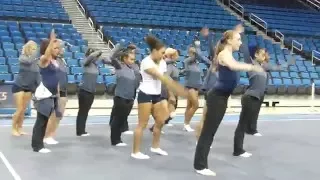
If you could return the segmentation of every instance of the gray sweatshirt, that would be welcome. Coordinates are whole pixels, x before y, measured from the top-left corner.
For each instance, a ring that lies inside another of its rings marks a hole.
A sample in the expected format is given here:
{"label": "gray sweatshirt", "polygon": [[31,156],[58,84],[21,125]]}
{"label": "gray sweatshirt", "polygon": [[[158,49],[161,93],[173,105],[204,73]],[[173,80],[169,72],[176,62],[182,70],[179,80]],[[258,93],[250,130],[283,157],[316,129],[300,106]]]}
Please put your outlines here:
{"label": "gray sweatshirt", "polygon": [[79,88],[81,89],[91,93],[95,93],[96,89],[96,84],[97,78],[99,74],[99,69],[97,63],[97,62],[99,58],[98,56],[103,52],[100,51],[96,51],[92,53],[84,60],[83,71],[84,69],[84,71],[81,82],[80,81]]}
{"label": "gray sweatshirt", "polygon": [[20,87],[27,90],[32,90],[30,91],[34,92],[38,86],[40,82],[40,75],[38,63],[40,59],[36,58],[36,54],[35,54],[31,56],[29,56],[21,55],[19,58],[19,67],[20,67],[18,76],[17,77],[15,80],[15,84]]}

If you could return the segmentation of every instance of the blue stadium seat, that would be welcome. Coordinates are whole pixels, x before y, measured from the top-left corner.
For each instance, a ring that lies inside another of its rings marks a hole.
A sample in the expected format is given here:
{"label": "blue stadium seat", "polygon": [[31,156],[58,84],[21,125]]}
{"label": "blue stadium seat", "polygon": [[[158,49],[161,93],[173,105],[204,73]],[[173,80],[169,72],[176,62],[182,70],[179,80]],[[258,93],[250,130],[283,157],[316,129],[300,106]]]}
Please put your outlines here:
{"label": "blue stadium seat", "polygon": [[12,75],[10,74],[0,74],[0,80],[4,80],[5,82],[8,81],[12,81],[13,79],[12,80]]}

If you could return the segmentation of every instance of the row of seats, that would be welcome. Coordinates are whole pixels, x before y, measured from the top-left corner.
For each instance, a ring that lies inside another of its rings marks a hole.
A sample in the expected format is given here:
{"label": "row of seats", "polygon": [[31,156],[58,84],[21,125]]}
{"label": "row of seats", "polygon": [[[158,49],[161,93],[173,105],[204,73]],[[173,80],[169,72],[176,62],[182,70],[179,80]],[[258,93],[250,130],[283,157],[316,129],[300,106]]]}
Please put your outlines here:
{"label": "row of seats", "polygon": [[241,4],[251,4],[256,5],[265,6],[266,9],[268,9],[276,11],[284,11],[288,12],[292,11],[295,12],[299,12],[310,13],[310,9],[302,4],[298,1],[292,0],[280,0],[282,1],[276,0],[234,0],[237,2]]}
{"label": "row of seats", "polygon": [[15,58],[19,57],[22,47],[27,41],[32,40],[40,45],[41,39],[47,38],[53,28],[57,35],[57,37],[71,44],[73,46],[66,48],[66,56],[71,58],[82,59],[87,48],[88,42],[82,38],[82,35],[74,28],[72,24],[48,23],[27,22],[5,21],[0,21],[0,57]]}
{"label": "row of seats", "polygon": [[0,0],[0,17],[4,17],[4,18],[8,17],[19,18],[33,18],[37,19],[54,20],[69,21],[70,18],[68,16],[66,12],[59,1],[57,0],[4,0]]}
{"label": "row of seats", "polygon": [[310,12],[308,13],[296,11],[289,12],[284,9],[278,8],[275,10],[270,9],[270,7],[253,5],[245,4],[241,4],[244,6],[244,10],[246,14],[252,13],[258,16],[262,19],[267,22],[270,32],[277,30],[281,31],[285,35],[299,35],[303,36],[305,35],[309,36],[313,36],[320,31],[320,25],[319,27],[320,19],[320,13],[314,13]]}
{"label": "row of seats", "polygon": [[[155,1],[147,1],[135,0],[130,3],[126,3],[119,1],[110,1],[88,0],[80,0],[81,3],[95,23],[100,25],[109,24],[128,24],[139,25],[162,26],[200,28],[206,25],[211,28],[218,29],[231,29],[236,24],[240,22],[236,17],[230,15],[214,1],[197,1],[197,3],[191,2],[179,2],[175,3],[171,2]],[[253,32],[253,28],[246,27],[247,30]],[[106,9],[105,7],[111,7]]]}

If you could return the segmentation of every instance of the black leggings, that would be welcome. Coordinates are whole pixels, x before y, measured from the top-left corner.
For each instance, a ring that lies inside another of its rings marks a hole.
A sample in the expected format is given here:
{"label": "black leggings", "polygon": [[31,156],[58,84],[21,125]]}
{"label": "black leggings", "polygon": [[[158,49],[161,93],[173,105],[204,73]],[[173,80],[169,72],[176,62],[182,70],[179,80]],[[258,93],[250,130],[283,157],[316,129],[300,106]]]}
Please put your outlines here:
{"label": "black leggings", "polygon": [[198,170],[208,169],[208,160],[207,162],[209,151],[210,151],[210,147],[212,143],[216,132],[225,114],[227,108],[228,100],[230,93],[225,93],[214,90],[210,90],[207,95],[207,99],[206,102],[208,111],[207,112],[205,116],[205,120],[203,126],[196,148],[196,150],[194,160],[194,167],[197,171]]}
{"label": "black leggings", "polygon": [[114,98],[113,114],[114,112],[111,124],[111,144],[114,145],[115,145],[122,142],[121,138],[122,128],[125,125],[123,124],[128,124],[128,122],[127,120],[130,113],[132,109],[134,101],[126,99],[116,96]]}
{"label": "black leggings", "polygon": [[255,111],[250,118],[250,120],[248,122],[246,132],[248,134],[254,135],[252,134],[258,133],[257,126],[257,122],[261,107],[264,100],[264,98],[263,96],[260,100],[260,102],[258,106],[254,109]]}
{"label": "black leggings", "polygon": [[45,134],[49,117],[46,116],[38,112],[37,111],[37,116],[33,129],[32,137],[32,141],[31,145],[33,149],[33,151],[37,152],[43,148],[44,148],[44,144],[43,141]]}
{"label": "black leggings", "polygon": [[237,127],[235,131],[234,140],[234,150],[233,154],[234,156],[238,156],[244,153],[245,151],[243,148],[243,144],[245,132],[249,130],[247,129],[252,126],[255,126],[256,129],[257,121],[262,101],[255,97],[248,95],[243,95],[241,100],[242,108],[240,115],[240,118]]}
{"label": "black leggings", "polygon": [[92,104],[94,100],[94,94],[90,92],[80,89],[78,94],[78,98],[79,108],[77,117],[76,122],[76,134],[79,136],[83,135],[81,134],[86,134],[86,130],[85,132],[86,127],[86,123],[89,111],[91,108]]}
{"label": "black leggings", "polygon": [[[128,121],[126,121],[122,124],[121,128],[121,132],[124,132],[129,130]],[[110,128],[112,123],[112,122],[114,118],[115,110],[115,106],[113,105],[111,113],[109,123]]]}

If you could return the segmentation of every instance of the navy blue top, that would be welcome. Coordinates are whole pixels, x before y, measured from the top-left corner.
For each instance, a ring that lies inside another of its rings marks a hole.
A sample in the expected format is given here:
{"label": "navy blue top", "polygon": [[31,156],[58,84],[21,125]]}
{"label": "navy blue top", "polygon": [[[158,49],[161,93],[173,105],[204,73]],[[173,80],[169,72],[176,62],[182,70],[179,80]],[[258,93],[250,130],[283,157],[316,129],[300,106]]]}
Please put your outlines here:
{"label": "navy blue top", "polygon": [[57,93],[59,81],[59,71],[60,73],[59,67],[57,67],[51,62],[47,67],[43,68],[40,67],[40,73],[42,80],[42,82],[47,89],[54,95],[58,94]]}
{"label": "navy blue top", "polygon": [[219,64],[218,67],[218,74],[216,83],[214,85],[213,89],[219,91],[226,93],[230,93],[231,94],[236,87],[240,79],[240,75],[239,72],[231,70],[231,69],[225,66],[223,66]]}

